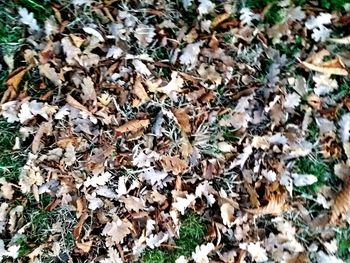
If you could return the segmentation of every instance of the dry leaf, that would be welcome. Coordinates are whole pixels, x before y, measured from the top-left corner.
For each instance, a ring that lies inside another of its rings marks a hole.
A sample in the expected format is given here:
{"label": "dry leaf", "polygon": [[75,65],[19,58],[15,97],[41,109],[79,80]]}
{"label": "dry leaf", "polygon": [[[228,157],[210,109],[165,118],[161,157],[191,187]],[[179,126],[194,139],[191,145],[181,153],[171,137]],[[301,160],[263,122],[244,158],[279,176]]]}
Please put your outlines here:
{"label": "dry leaf", "polygon": [[187,168],[187,163],[183,160],[176,156],[162,156],[161,158],[161,162],[164,170],[167,172],[173,172],[174,175],[177,175],[183,173]]}
{"label": "dry leaf", "polygon": [[36,133],[32,143],[32,151],[35,155],[38,151],[40,146],[41,140],[41,139],[45,133],[46,134],[50,133],[52,129],[52,125],[50,123],[46,122],[41,124],[37,132]]}
{"label": "dry leaf", "polygon": [[85,242],[76,242],[76,244],[77,248],[81,250],[85,253],[88,253],[91,249],[93,243],[92,241],[89,241]]}
{"label": "dry leaf", "polygon": [[347,37],[339,38],[333,38],[327,39],[331,42],[333,42],[339,44],[344,44],[346,45],[350,44],[350,36],[345,36]]}
{"label": "dry leaf", "polygon": [[223,219],[223,224],[229,227],[231,227],[233,223],[235,217],[234,216],[234,207],[229,203],[223,203],[220,208],[221,215],[222,221]]}
{"label": "dry leaf", "polygon": [[67,95],[66,100],[66,101],[69,105],[82,111],[90,113],[89,112],[89,110],[79,102],[72,97],[71,95]]}
{"label": "dry leaf", "polygon": [[226,13],[224,13],[217,15],[216,15],[211,24],[211,27],[214,28],[216,27],[224,21],[231,17],[231,14],[224,12]]}
{"label": "dry leaf", "polygon": [[191,129],[190,120],[185,108],[173,108],[172,111],[176,118],[182,130],[186,133],[190,133],[191,131]]}
{"label": "dry leaf", "polygon": [[332,225],[335,225],[339,223],[345,219],[346,215],[350,210],[350,180],[348,180],[344,185],[342,189],[337,195],[335,199],[334,203],[332,207],[331,215],[329,223]]}
{"label": "dry leaf", "polygon": [[285,201],[285,195],[278,195],[276,196],[272,196],[269,201],[269,202],[266,206],[257,208],[255,209],[246,209],[247,212],[250,213],[260,216],[263,215],[273,215],[277,216],[281,214],[285,211],[286,207]]}
{"label": "dry leaf", "polygon": [[73,235],[76,239],[79,238],[80,235],[84,224],[86,220],[88,217],[88,216],[87,212],[84,212],[80,217],[78,223],[74,229],[73,231]]}
{"label": "dry leaf", "polygon": [[150,99],[141,81],[141,77],[138,73],[137,75],[133,86],[133,91],[136,96],[141,100],[141,103],[145,102],[149,100],[151,100]]}
{"label": "dry leaf", "polygon": [[17,95],[18,87],[21,81],[27,70],[25,67],[20,67],[13,71],[8,77],[7,82],[6,80],[7,88],[1,100],[0,104],[2,104],[8,101],[10,101],[14,99]]}
{"label": "dry leaf", "polygon": [[304,61],[304,62],[301,63],[307,68],[311,70],[319,72],[330,75],[338,75],[347,76],[348,74],[348,72],[344,67],[341,62],[339,58],[338,58],[331,61],[326,62],[319,65],[315,65]]}
{"label": "dry leaf", "polygon": [[41,75],[45,76],[48,79],[54,84],[59,87],[62,85],[62,80],[61,82],[59,74],[55,71],[56,70],[52,67],[51,67],[49,63],[47,63],[43,65],[39,65],[39,68],[38,66]]}
{"label": "dry leaf", "polygon": [[147,119],[141,120],[134,119],[136,120],[132,120],[117,128],[115,128],[115,131],[120,133],[131,132],[135,132],[143,128],[147,127],[150,123],[151,122]]}

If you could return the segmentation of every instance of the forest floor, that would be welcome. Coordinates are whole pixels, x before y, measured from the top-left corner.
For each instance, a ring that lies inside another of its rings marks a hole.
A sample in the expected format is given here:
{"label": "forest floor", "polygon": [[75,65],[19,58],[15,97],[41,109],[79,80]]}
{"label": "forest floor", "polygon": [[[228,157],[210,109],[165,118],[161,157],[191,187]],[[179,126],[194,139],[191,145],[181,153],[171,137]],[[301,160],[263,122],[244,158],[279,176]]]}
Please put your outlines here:
{"label": "forest floor", "polygon": [[142,1],[52,0],[14,0],[0,2],[0,262],[94,262],[99,263],[142,262],[204,263],[209,262],[237,263],[250,262],[306,262],[331,263],[350,262],[350,98],[350,2],[346,0],[315,1],[295,0],[241,0],[146,0]]}

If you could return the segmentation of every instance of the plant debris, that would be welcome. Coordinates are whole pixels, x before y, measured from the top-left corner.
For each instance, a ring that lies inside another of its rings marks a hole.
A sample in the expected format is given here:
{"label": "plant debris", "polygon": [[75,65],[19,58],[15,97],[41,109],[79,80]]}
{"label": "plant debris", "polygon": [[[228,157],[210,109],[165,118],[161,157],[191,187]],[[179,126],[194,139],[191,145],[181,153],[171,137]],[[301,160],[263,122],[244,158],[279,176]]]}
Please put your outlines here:
{"label": "plant debris", "polygon": [[[241,1],[184,0],[180,1],[132,1],[58,0],[48,4],[51,14],[43,19],[19,0],[17,22],[23,27],[23,44],[12,55],[2,54],[1,67],[9,72],[1,95],[0,114],[7,122],[19,124],[19,133],[11,147],[25,152],[25,162],[18,177],[6,177],[6,170],[0,180],[0,260],[6,259],[33,262],[136,262],[152,250],[177,251],[175,262],[345,262],[347,253],[337,256],[337,229],[350,224],[350,156],[349,69],[350,65],[348,4],[331,4],[337,11],[315,1]],[[177,247],[183,216],[189,213],[197,214],[208,228],[208,235],[188,253],[180,254],[184,246]],[[32,202],[41,210],[39,219],[49,227],[39,238],[34,238],[36,213],[30,210]],[[319,157],[332,169],[326,173],[314,171],[312,165],[302,165],[306,159],[316,163]],[[70,237],[63,241],[62,233]]]}

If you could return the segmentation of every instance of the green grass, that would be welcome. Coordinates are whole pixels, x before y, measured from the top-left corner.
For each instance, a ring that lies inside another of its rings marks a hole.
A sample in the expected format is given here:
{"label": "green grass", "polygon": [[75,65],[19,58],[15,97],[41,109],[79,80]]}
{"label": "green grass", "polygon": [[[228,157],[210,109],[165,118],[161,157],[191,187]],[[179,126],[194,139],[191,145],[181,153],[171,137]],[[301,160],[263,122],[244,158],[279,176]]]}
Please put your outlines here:
{"label": "green grass", "polygon": [[[301,194],[312,195],[316,194],[318,188],[324,186],[328,186],[334,189],[336,193],[339,189],[340,181],[332,172],[332,163],[328,163],[324,162],[321,158],[313,158],[309,156],[300,158],[295,164],[294,169],[295,172],[315,175],[318,179],[318,181],[312,185],[301,187],[296,187],[294,191],[301,193]],[[335,229],[336,235],[335,237],[337,241],[338,250],[336,256],[344,260],[344,262],[350,263],[350,229],[348,225],[345,227]],[[299,232],[298,236],[301,242],[308,240],[312,240],[321,234],[316,231],[315,233],[307,224],[303,226],[302,222],[299,228],[303,230]],[[323,208],[318,204],[311,200],[307,200],[305,204],[307,209],[311,215],[317,216],[320,213],[322,213]]]}
{"label": "green grass", "polygon": [[207,231],[206,226],[201,221],[199,216],[192,213],[183,218],[181,221],[181,225],[179,233],[179,237],[175,241],[175,245],[173,250],[167,250],[160,248],[152,250],[148,249],[145,251],[139,263],[159,263],[164,262],[173,263],[178,257],[183,256],[187,257],[191,255],[194,250],[195,250],[196,246],[202,244]]}
{"label": "green grass", "polygon": [[[16,1],[10,0],[12,1],[3,1],[0,5],[0,56],[12,54],[15,54],[19,47],[24,42],[25,30],[26,27],[19,22],[18,16],[14,15],[18,13],[18,8],[21,7],[27,8],[29,12],[33,12],[35,17],[40,25],[43,25],[44,21],[53,13],[50,4],[51,1],[47,0],[20,0]],[[4,67],[0,72],[0,92],[5,89],[5,82],[7,77],[9,73],[7,68]]]}
{"label": "green grass", "polygon": [[334,10],[343,10],[343,7],[345,4],[350,2],[349,0],[319,0],[319,3],[322,8],[328,9],[333,11]]}
{"label": "green grass", "polygon": [[18,134],[18,126],[14,124],[7,123],[4,119],[0,118],[0,128],[1,132],[0,141],[0,177],[5,177],[7,180],[12,181],[17,179],[20,173],[20,169],[24,164],[24,155],[18,150],[14,151],[12,149],[15,143],[15,139]]}
{"label": "green grass", "polygon": [[336,236],[338,248],[338,255],[346,262],[350,262],[350,230],[349,226],[347,226],[342,228],[338,231]]}
{"label": "green grass", "polygon": [[299,186],[297,190],[301,192],[305,192],[311,194],[316,193],[317,189],[318,188],[325,185],[332,185],[334,177],[331,172],[332,169],[330,165],[326,163],[318,156],[316,158],[311,156],[307,156],[298,159],[295,164],[294,168],[294,172],[302,174],[311,174],[317,177],[318,181],[312,185],[300,187]]}

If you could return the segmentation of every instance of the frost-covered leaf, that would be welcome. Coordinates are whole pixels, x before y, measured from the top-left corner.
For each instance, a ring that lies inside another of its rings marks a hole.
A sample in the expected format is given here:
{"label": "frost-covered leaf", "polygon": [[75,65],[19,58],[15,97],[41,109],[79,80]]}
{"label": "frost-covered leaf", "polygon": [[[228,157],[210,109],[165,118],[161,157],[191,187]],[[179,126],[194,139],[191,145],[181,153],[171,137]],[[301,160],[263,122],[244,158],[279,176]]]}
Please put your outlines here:
{"label": "frost-covered leaf", "polygon": [[186,194],[186,196],[185,198],[181,197],[177,197],[175,198],[175,202],[173,202],[173,207],[176,209],[183,215],[185,214],[185,210],[196,198],[196,196],[192,194]]}
{"label": "frost-covered leaf", "polygon": [[304,174],[292,173],[293,182],[295,186],[299,187],[304,186],[311,185],[318,181],[318,178],[315,176],[311,174]]}
{"label": "frost-covered leaf", "polygon": [[313,76],[313,79],[316,85],[316,87],[314,90],[315,94],[321,96],[319,95],[324,95],[329,93],[337,89],[338,88],[338,84],[336,80],[330,78],[330,75],[322,74],[315,74],[315,76]]}
{"label": "frost-covered leaf", "polygon": [[344,263],[344,261],[340,259],[333,255],[328,255],[322,251],[318,251],[320,252],[317,252],[316,257],[317,263]]}
{"label": "frost-covered leaf", "polygon": [[156,235],[152,234],[148,237],[147,236],[146,242],[147,246],[153,249],[156,247],[162,246],[161,245],[161,244],[167,241],[169,237],[168,234],[164,233],[165,232],[161,232],[157,234]]}
{"label": "frost-covered leaf", "polygon": [[208,14],[210,11],[214,9],[215,5],[214,3],[213,3],[209,0],[199,0],[199,4],[200,3],[198,7],[198,11],[200,16],[205,15],[203,14]]}
{"label": "frost-covered leaf", "polygon": [[30,12],[25,8],[20,7],[18,10],[18,12],[20,16],[20,22],[28,26],[29,26],[30,30],[33,31],[39,31],[40,28],[39,27],[37,21],[34,17],[34,14],[31,12]]}
{"label": "frost-covered leaf", "polygon": [[250,255],[253,261],[254,261],[258,263],[262,262],[266,262],[268,259],[266,249],[261,246],[261,242],[252,243],[254,242],[247,244],[246,249]]}
{"label": "frost-covered leaf", "polygon": [[189,67],[189,69],[193,68],[197,63],[198,59],[198,56],[200,52],[200,48],[203,44],[203,42],[201,41],[195,43],[189,44],[183,49],[182,54],[179,59],[180,59],[180,63],[185,65]]}
{"label": "frost-covered leaf", "polygon": [[150,70],[147,67],[141,60],[136,59],[132,61],[132,63],[134,66],[136,71],[141,74],[146,76],[150,76],[151,74]]}
{"label": "frost-covered leaf", "polygon": [[254,24],[252,22],[255,20],[259,20],[261,15],[253,13],[249,8],[245,7],[240,10],[240,18],[242,25],[246,25],[251,26]]}
{"label": "frost-covered leaf", "polygon": [[323,25],[331,24],[331,21],[332,15],[327,13],[320,13],[319,16],[315,17],[313,16],[306,21],[305,24],[306,28],[313,31],[312,36],[313,39],[317,42],[322,41],[322,42],[329,38],[330,34],[332,31],[328,28]]}
{"label": "frost-covered leaf", "polygon": [[99,32],[95,29],[91,27],[83,27],[83,30],[87,33],[97,38],[100,42],[104,42],[105,41],[104,38],[100,32]]}
{"label": "frost-covered leaf", "polygon": [[208,243],[196,247],[195,251],[192,254],[192,259],[197,263],[209,263],[209,261],[208,254],[212,251],[213,251],[215,247],[213,243]]}
{"label": "frost-covered leaf", "polygon": [[231,164],[230,167],[233,168],[238,166],[242,169],[245,163],[251,154],[252,154],[253,150],[251,146],[246,146],[243,151],[243,153],[239,154],[236,158]]}
{"label": "frost-covered leaf", "polygon": [[171,80],[166,86],[158,88],[159,91],[164,93],[175,102],[177,101],[177,93],[182,91],[181,87],[182,88],[184,84],[184,80],[178,75],[178,72],[173,71],[171,74]]}
{"label": "frost-covered leaf", "polygon": [[350,113],[345,113],[341,118],[339,122],[340,130],[339,129],[340,137],[343,143],[349,142],[350,136]]}
{"label": "frost-covered leaf", "polygon": [[285,108],[295,109],[300,103],[301,102],[301,98],[299,94],[295,92],[294,92],[286,95],[285,99],[285,103],[284,104]]}
{"label": "frost-covered leaf", "polygon": [[168,175],[168,173],[163,171],[155,171],[153,168],[143,173],[142,176],[144,179],[150,181],[151,185],[160,184]]}

